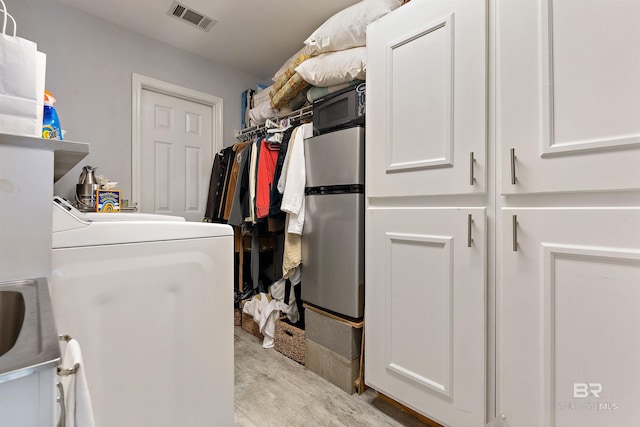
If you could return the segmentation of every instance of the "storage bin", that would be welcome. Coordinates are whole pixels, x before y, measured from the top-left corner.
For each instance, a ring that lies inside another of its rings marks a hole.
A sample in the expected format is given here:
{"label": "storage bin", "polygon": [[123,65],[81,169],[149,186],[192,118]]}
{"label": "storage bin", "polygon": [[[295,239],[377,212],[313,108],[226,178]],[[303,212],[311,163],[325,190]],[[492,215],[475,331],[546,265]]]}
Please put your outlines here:
{"label": "storage bin", "polygon": [[274,346],[277,351],[286,356],[303,365],[305,364],[305,330],[299,328],[289,323],[286,317],[282,317],[276,321],[275,330],[275,339]]}

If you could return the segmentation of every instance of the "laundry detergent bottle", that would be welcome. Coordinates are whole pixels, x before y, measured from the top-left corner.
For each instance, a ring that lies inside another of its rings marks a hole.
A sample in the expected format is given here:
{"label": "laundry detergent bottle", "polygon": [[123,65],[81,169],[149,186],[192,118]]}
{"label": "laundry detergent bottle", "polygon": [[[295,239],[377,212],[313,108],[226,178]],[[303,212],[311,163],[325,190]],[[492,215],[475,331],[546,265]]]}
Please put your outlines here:
{"label": "laundry detergent bottle", "polygon": [[63,138],[58,116],[54,106],[56,99],[49,91],[45,90],[44,99],[44,110],[43,119],[42,138],[47,139],[62,140]]}

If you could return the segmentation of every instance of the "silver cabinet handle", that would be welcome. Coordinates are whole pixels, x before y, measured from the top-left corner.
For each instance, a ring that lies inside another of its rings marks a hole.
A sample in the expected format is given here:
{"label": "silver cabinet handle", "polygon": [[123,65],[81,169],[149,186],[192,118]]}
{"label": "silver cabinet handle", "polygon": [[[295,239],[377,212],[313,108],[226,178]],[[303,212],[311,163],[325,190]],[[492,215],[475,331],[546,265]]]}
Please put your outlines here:
{"label": "silver cabinet handle", "polygon": [[515,153],[515,149],[511,147],[510,151],[510,155],[511,173],[511,184],[514,185],[516,184],[516,171],[515,160],[516,158]]}
{"label": "silver cabinet handle", "polygon": [[474,152],[470,152],[470,180],[469,184],[473,186],[475,181],[474,174],[474,162],[475,164]]}
{"label": "silver cabinet handle", "polygon": [[471,214],[468,214],[468,240],[467,245],[468,247],[472,247],[472,241],[473,243],[472,234],[472,225],[473,221],[472,216]]}
{"label": "silver cabinet handle", "polygon": [[512,215],[512,244],[512,251],[517,252],[518,248],[517,231],[517,215]]}

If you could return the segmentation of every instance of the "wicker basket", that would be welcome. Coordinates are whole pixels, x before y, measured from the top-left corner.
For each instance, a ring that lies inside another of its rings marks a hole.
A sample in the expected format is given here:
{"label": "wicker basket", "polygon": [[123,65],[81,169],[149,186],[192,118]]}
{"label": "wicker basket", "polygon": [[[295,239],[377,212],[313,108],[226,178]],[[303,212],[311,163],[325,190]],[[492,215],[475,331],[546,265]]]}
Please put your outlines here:
{"label": "wicker basket", "polygon": [[[247,314],[242,311],[241,316],[241,326],[244,331],[259,338],[259,339],[263,340],[264,336],[260,333],[259,329],[259,325],[256,323],[251,315]],[[244,300],[242,303],[242,309],[245,304],[248,300]]]}
{"label": "wicker basket", "polygon": [[242,322],[242,310],[239,308],[234,308],[234,326],[241,326]]}
{"label": "wicker basket", "polygon": [[275,328],[275,341],[274,346],[277,351],[286,356],[303,365],[305,364],[305,330],[296,327],[287,321],[286,317],[282,317],[276,321]]}

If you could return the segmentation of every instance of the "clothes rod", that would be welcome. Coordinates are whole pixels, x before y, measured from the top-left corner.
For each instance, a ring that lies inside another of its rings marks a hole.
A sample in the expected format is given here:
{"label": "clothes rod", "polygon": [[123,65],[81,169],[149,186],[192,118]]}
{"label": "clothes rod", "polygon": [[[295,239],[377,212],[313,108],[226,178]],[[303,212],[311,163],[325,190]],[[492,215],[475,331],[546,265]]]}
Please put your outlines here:
{"label": "clothes rod", "polygon": [[[313,106],[309,105],[293,112],[279,116],[270,120],[273,122],[278,122],[282,120],[297,120],[301,121],[312,116],[313,114]],[[266,133],[267,128],[265,124],[261,124],[246,128],[236,132],[236,138],[240,140],[245,141]]]}

